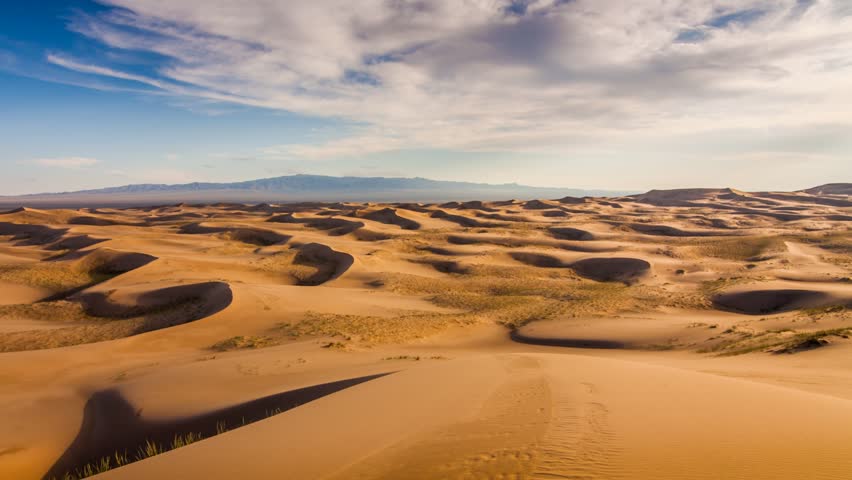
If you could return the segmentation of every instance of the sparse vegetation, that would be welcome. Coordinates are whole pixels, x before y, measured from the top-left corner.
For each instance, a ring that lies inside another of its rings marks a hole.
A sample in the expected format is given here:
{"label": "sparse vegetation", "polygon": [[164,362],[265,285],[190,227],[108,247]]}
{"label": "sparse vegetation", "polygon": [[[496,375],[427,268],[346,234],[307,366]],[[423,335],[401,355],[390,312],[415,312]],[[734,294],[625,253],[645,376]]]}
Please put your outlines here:
{"label": "sparse vegetation", "polygon": [[743,237],[708,240],[703,238],[695,248],[700,255],[729,260],[740,261],[757,260],[762,256],[783,251],[785,248],[783,238],[779,237],[763,236],[765,237]]}
{"label": "sparse vegetation", "polygon": [[[374,206],[275,205],[249,211],[234,205],[195,213],[194,226],[183,233],[210,233],[193,239],[183,235],[182,205],[149,211],[121,227],[92,230],[117,235],[111,245],[132,245],[118,236],[125,230],[153,222],[154,231],[139,236],[139,248],[163,253],[163,258],[112,251],[105,246],[77,248],[55,241],[68,231],[49,226],[39,238],[30,238],[20,263],[0,266],[0,281],[42,288],[63,294],[31,305],[0,305],[0,317],[33,329],[0,333],[0,351],[51,348],[114,339],[182,323],[204,311],[205,295],[171,297],[147,290],[145,284],[192,282],[204,276],[235,284],[242,295],[238,308],[210,322],[215,328],[239,315],[257,315],[251,325],[288,320],[267,330],[247,330],[243,335],[196,333],[181,337],[181,348],[202,346],[183,355],[179,375],[205,366],[193,362],[223,357],[230,373],[259,389],[293,365],[298,378],[313,376],[315,368],[301,368],[306,360],[260,352],[245,355],[221,353],[259,349],[284,343],[288,338],[316,337],[302,344],[283,347],[281,353],[311,349],[320,370],[339,361],[366,359],[376,369],[376,357],[387,362],[385,370],[396,370],[446,358],[422,353],[437,345],[397,346],[456,328],[495,323],[514,330],[540,320],[567,320],[528,330],[561,346],[645,349],[651,351],[694,349],[713,355],[737,355],[754,352],[791,354],[836,343],[852,334],[846,285],[840,283],[844,267],[852,266],[852,235],[843,222],[848,222],[848,208],[831,215],[821,205],[809,219],[809,205],[790,210],[789,202],[769,202],[766,213],[754,197],[744,209],[659,207],[618,200],[621,204],[588,198],[575,205],[504,203],[499,208],[411,206],[423,223],[416,232],[391,215],[396,227],[358,221],[359,210],[374,211]],[[158,424],[140,446],[141,433],[124,452],[93,460],[65,475],[68,480],[88,477],[176,449],[280,413],[287,404],[264,400],[253,410],[189,421],[165,433]],[[732,308],[716,317],[706,314],[691,316],[697,308],[725,308],[721,295],[743,293],[731,287],[770,281],[777,284],[797,282],[826,297],[824,302],[788,302],[784,308],[761,308],[762,303],[746,296],[743,304],[759,306],[754,312]],[[158,380],[129,355],[130,360],[95,376],[110,387],[137,388],[136,379]],[[349,299],[368,294],[370,315],[351,314]],[[338,287],[313,290],[302,304],[299,293],[341,275]],[[71,291],[112,278],[112,285],[69,296]],[[122,279],[114,276],[156,260],[149,270]],[[433,214],[437,208],[452,210],[456,226]],[[642,262],[642,268],[613,266],[612,259]],[[139,341],[121,345],[120,351],[138,354]],[[90,373],[73,375],[71,385],[90,382]],[[635,273],[630,285],[616,282],[625,270]],[[247,224],[268,221],[275,210],[277,220],[258,230]],[[168,335],[156,335],[157,348],[170,346]],[[798,310],[794,308],[837,301],[841,304]],[[600,265],[609,262],[613,275],[600,274]],[[294,303],[283,308],[283,294],[293,294]],[[583,276],[582,264],[590,259],[593,266]],[[178,298],[173,304],[159,305],[159,299]],[[30,298],[30,289],[22,288],[22,298]]]}
{"label": "sparse vegetation", "polygon": [[256,349],[276,345],[278,342],[270,336],[235,336],[216,343],[210,347],[211,349],[222,352],[234,350],[249,349]]}
{"label": "sparse vegetation", "polygon": [[790,329],[769,330],[757,333],[731,328],[722,333],[736,334],[736,337],[721,341],[711,346],[701,349],[698,353],[712,353],[724,356],[738,355],[756,352],[793,353],[829,344],[825,339],[832,336],[847,338],[852,331],[852,327],[846,327],[804,332],[796,332]]}
{"label": "sparse vegetation", "polygon": [[75,268],[68,262],[38,262],[34,263],[7,265],[0,265],[0,280],[10,283],[21,284],[46,289],[55,293],[73,290],[83,286],[99,283],[113,276],[93,272],[81,271]]}
{"label": "sparse vegetation", "polygon": [[[135,453],[131,458],[126,452],[116,452],[111,456],[104,457],[95,462],[88,463],[63,474],[60,480],[81,480],[135,462],[140,461],[180,448],[196,443],[205,439],[200,433],[189,432],[187,433],[176,433],[171,441],[166,445],[147,439],[136,449]],[[225,421],[216,421],[216,435],[220,435],[230,431]],[[265,412],[264,419],[283,413],[283,408],[275,408]],[[241,427],[254,422],[248,422],[243,418],[241,424],[235,428]],[[56,480],[55,476],[52,480]]]}
{"label": "sparse vegetation", "polygon": [[200,434],[190,432],[182,435],[176,434],[171,444],[170,449],[174,449],[183,447],[204,439]]}
{"label": "sparse vegetation", "polygon": [[183,323],[203,316],[204,306],[199,299],[190,299],[156,308],[151,308],[114,317],[98,317],[88,314],[83,306],[77,302],[65,301],[41,302],[32,304],[0,305],[0,318],[11,318],[63,324],[67,327],[4,332],[0,333],[0,352],[6,352],[54,348],[112,340]]}
{"label": "sparse vegetation", "polygon": [[807,243],[824,249],[834,254],[846,256],[847,257],[852,256],[852,230],[848,229],[843,231],[834,231],[817,234],[807,235],[801,235],[793,237],[796,241]]}
{"label": "sparse vegetation", "polygon": [[[333,314],[313,312],[307,312],[303,320],[293,323],[281,324],[279,328],[282,335],[293,337],[315,336],[322,337],[337,337],[347,341],[354,340],[364,343],[386,343],[420,338],[453,325],[467,325],[476,320],[464,315],[414,311],[408,311],[389,317]],[[344,342],[331,342],[325,348],[346,348]]]}

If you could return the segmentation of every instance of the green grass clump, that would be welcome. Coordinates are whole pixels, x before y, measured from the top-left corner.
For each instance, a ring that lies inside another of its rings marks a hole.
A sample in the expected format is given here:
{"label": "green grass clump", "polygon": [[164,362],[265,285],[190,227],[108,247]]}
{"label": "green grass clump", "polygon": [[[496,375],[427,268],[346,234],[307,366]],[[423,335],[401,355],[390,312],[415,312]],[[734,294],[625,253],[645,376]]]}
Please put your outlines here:
{"label": "green grass clump", "polygon": [[139,447],[135,459],[136,461],[140,461],[160,454],[165,452],[162,446],[154,442],[146,440],[145,444]]}
{"label": "green grass clump", "polygon": [[[116,468],[126,465],[129,461],[126,453],[115,452],[112,457],[102,457],[99,461],[90,463],[77,468],[72,472],[66,472],[61,478],[61,480],[79,480],[103,473]],[[57,480],[54,476],[52,480]]]}
{"label": "green grass clump", "polygon": [[186,446],[201,440],[204,438],[199,434],[190,432],[182,435],[176,434],[171,444],[171,450]]}

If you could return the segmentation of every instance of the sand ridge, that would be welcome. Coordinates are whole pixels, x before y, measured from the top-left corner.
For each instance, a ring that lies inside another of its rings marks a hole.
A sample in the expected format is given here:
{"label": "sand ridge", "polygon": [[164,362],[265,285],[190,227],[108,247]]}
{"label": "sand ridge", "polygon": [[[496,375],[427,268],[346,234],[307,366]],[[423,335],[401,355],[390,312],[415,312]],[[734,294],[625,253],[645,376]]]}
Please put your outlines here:
{"label": "sand ridge", "polygon": [[[58,210],[22,208],[0,214],[0,390],[0,478],[60,479],[125,448],[131,458],[127,466],[112,465],[102,478],[135,479],[186,473],[184,478],[276,477],[285,472],[293,478],[692,478],[842,478],[849,471],[847,422],[852,419],[851,368],[852,248],[849,198],[839,186],[804,192],[743,192],[731,189],[658,190],[631,197],[377,204],[349,203],[165,205],[142,208]],[[135,458],[148,439],[165,452]]]}

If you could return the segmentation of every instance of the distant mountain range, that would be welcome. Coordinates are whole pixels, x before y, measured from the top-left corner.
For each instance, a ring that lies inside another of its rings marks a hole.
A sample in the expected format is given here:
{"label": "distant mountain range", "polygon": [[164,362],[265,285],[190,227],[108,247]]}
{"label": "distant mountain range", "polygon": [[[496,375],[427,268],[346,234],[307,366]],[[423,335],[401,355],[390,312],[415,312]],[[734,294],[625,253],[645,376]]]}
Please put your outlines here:
{"label": "distant mountain range", "polygon": [[432,180],[423,178],[341,177],[313,175],[292,175],[230,183],[192,183],[171,185],[161,184],[138,184],[92,190],[12,196],[0,196],[0,205],[69,206],[113,205],[117,206],[180,202],[287,202],[310,201],[367,201],[382,202],[403,201],[492,200],[550,198],[569,196],[618,196],[635,193],[628,191],[590,190],[563,188],[546,188],[521,185],[514,183],[496,185],[492,184]]}

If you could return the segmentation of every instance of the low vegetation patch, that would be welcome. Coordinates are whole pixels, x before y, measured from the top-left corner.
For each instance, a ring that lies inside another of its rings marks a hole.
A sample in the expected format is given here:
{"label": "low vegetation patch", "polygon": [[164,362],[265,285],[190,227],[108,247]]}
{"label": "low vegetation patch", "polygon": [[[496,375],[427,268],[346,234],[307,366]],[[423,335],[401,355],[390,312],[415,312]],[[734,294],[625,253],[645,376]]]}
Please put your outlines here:
{"label": "low vegetation patch", "polygon": [[0,265],[0,280],[10,283],[21,284],[45,289],[55,292],[62,292],[101,282],[112,277],[110,275],[80,271],[63,262],[39,262],[26,264]]}
{"label": "low vegetation patch", "polygon": [[0,318],[22,319],[61,324],[58,328],[51,328],[5,332],[0,333],[0,352],[7,352],[56,348],[112,340],[181,324],[202,317],[204,312],[203,305],[198,301],[190,301],[161,307],[136,316],[110,317],[97,317],[87,314],[79,302],[59,301],[0,306]]}
{"label": "low vegetation patch", "polygon": [[407,311],[394,316],[376,316],[350,315],[310,312],[299,322],[280,324],[279,331],[284,335],[295,338],[307,336],[334,337],[349,341],[356,341],[367,344],[375,344],[406,341],[425,337],[453,326],[471,325],[479,320],[475,316],[416,311]]}
{"label": "low vegetation patch", "polygon": [[822,248],[836,254],[847,256],[852,255],[852,230],[846,230],[844,231],[834,231],[825,233],[803,236],[796,236],[795,240]]}
{"label": "low vegetation patch", "polygon": [[758,259],[762,256],[774,253],[783,252],[786,248],[782,237],[764,236],[760,237],[742,237],[722,239],[707,240],[709,239],[695,240],[699,243],[695,248],[700,255],[729,260],[740,261],[747,261],[751,259]]}
{"label": "low vegetation patch", "polygon": [[533,321],[550,319],[564,315],[576,316],[610,314],[626,311],[647,311],[661,306],[678,307],[696,305],[698,300],[687,295],[669,292],[659,287],[642,285],[628,286],[621,283],[591,281],[580,278],[568,269],[554,270],[523,266],[516,267],[471,265],[469,274],[438,279],[402,274],[389,274],[382,276],[381,285],[394,292],[407,295],[426,295],[435,305],[462,311],[462,318],[473,317],[479,322],[483,319],[495,321],[511,328],[517,328]]}
{"label": "low vegetation patch", "polygon": [[251,349],[256,349],[271,346],[278,344],[276,340],[268,336],[235,336],[216,343],[210,347],[211,349],[222,352],[234,350]]}
{"label": "low vegetation patch", "polygon": [[732,327],[722,334],[731,336],[709,347],[699,350],[699,353],[711,353],[723,356],[730,356],[756,352],[767,352],[779,354],[784,353],[791,354],[824,346],[829,344],[828,337],[834,337],[848,338],[852,331],[852,327],[836,328],[805,332],[798,332],[788,329],[773,330],[757,333]]}

